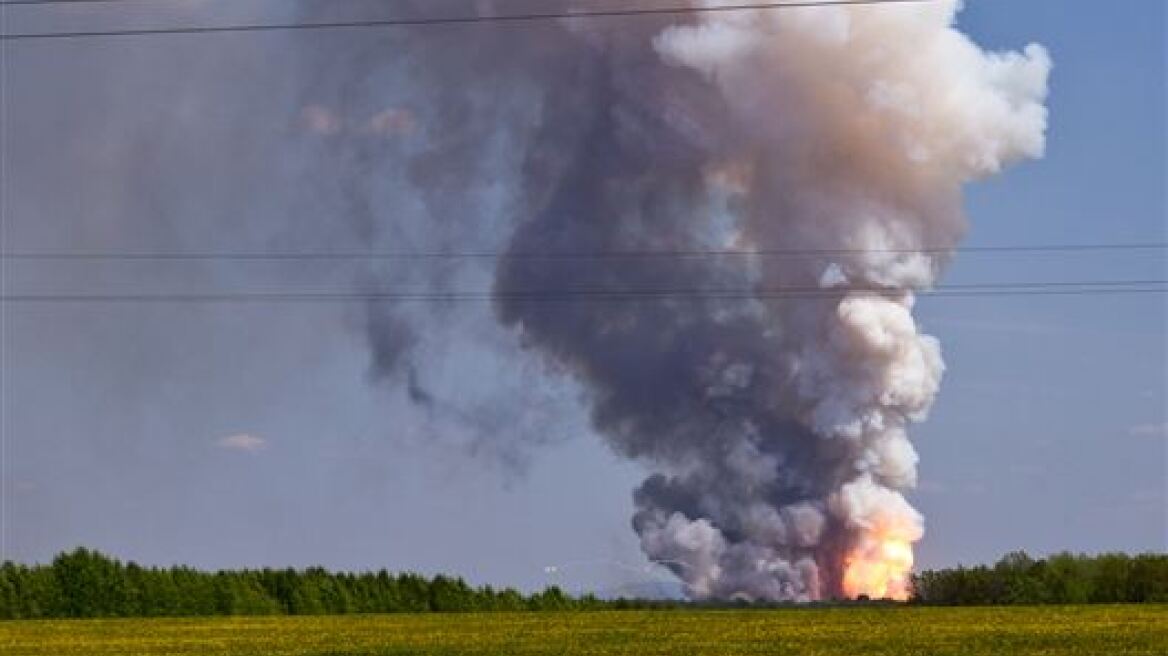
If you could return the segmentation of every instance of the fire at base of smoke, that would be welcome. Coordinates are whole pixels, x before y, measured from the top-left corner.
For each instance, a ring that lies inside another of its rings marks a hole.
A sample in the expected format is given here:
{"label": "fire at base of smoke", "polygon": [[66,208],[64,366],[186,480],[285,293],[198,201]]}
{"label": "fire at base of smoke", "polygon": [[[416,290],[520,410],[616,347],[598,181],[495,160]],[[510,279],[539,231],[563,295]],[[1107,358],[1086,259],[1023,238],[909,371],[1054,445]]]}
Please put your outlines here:
{"label": "fire at base of smoke", "polygon": [[[924,521],[904,496],[916,483],[917,455],[908,438],[911,425],[927,417],[944,371],[938,340],[921,334],[912,316],[914,292],[934,285],[965,231],[962,185],[1044,151],[1049,57],[1038,45],[1017,53],[985,53],[954,27],[959,1],[932,3],[749,10],[622,21],[566,21],[525,33],[521,43],[498,32],[460,33],[458,51],[475,53],[473,65],[451,55],[452,39],[412,40],[409,51],[437,64],[413,81],[419,98],[440,95],[446,108],[441,115],[411,114],[410,131],[425,144],[417,158],[428,173],[467,166],[467,144],[492,144],[494,172],[509,201],[496,208],[511,235],[494,272],[497,316],[531,349],[579,381],[587,392],[593,427],[617,452],[642,462],[653,474],[636,492],[634,526],[647,557],[671,568],[694,598],[780,600],[859,596],[903,598]],[[805,297],[740,299],[650,297],[634,303],[543,304],[523,293],[535,289],[684,289],[817,287],[823,292]],[[659,259],[631,258],[596,265],[568,259],[525,257],[529,253],[691,251],[729,247],[836,256]],[[425,175],[415,181],[422,196],[444,195]],[[517,91],[511,101],[499,101],[498,84]],[[483,85],[484,69],[498,82]]]}

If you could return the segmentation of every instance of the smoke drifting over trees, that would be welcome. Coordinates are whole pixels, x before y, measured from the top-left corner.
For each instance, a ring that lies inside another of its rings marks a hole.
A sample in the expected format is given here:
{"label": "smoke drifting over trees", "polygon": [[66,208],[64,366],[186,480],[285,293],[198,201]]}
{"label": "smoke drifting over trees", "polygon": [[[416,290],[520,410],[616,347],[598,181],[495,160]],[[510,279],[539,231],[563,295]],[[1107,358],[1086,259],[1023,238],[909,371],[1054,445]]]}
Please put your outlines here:
{"label": "smoke drifting over trees", "polygon": [[[409,48],[428,64],[416,73],[416,104],[437,112],[419,121],[429,140],[410,166],[419,194],[435,210],[470,216],[454,186],[487,174],[505,190],[503,207],[479,209],[509,236],[494,275],[498,318],[550,364],[584,384],[594,429],[619,453],[643,463],[652,474],[636,492],[633,524],[646,555],[675,571],[692,597],[807,600],[841,596],[906,597],[913,543],[923,536],[924,520],[903,495],[916,484],[917,456],[908,438],[909,426],[926,418],[944,372],[939,342],[919,332],[912,316],[915,292],[933,286],[963,234],[962,185],[1043,153],[1049,57],[1039,45],[1018,53],[985,53],[953,27],[958,2],[877,7],[819,7],[620,20],[573,20],[520,36],[504,31],[459,32],[456,39],[418,37]],[[759,290],[756,299],[660,294],[629,302],[603,298],[580,302],[549,302],[532,294],[578,290],[625,292]],[[583,252],[703,251],[714,249],[793,251],[796,256],[585,259],[530,256]],[[378,363],[399,360],[382,337],[396,332],[373,326]],[[812,294],[765,294],[791,288],[821,290]]]}

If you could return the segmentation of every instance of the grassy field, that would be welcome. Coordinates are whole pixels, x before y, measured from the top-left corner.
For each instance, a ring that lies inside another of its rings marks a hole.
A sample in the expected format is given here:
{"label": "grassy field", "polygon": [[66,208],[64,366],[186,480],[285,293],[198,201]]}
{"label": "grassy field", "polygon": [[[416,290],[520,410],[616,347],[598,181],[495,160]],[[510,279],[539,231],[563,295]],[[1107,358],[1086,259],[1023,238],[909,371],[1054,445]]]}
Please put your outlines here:
{"label": "grassy field", "polygon": [[861,608],[736,611],[671,611],[520,614],[414,615],[276,618],[0,622],[0,653],[10,656],[116,655],[123,656],[201,655],[330,656],[561,654],[740,655],[751,654],[943,656],[948,655],[1164,655],[1168,646],[1168,606],[1105,606],[1101,607],[993,608]]}

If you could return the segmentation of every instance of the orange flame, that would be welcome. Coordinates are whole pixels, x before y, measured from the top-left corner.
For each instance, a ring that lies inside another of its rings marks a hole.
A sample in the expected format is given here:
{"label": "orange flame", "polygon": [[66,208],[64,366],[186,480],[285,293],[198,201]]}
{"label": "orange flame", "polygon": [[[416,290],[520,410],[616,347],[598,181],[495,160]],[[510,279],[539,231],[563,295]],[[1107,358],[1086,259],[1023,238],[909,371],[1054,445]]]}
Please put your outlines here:
{"label": "orange flame", "polygon": [[845,560],[845,571],[843,581],[843,590],[848,597],[855,598],[864,595],[872,599],[882,599],[907,600],[910,594],[909,577],[913,564],[912,542],[892,535],[872,535],[864,538],[860,546],[853,550]]}

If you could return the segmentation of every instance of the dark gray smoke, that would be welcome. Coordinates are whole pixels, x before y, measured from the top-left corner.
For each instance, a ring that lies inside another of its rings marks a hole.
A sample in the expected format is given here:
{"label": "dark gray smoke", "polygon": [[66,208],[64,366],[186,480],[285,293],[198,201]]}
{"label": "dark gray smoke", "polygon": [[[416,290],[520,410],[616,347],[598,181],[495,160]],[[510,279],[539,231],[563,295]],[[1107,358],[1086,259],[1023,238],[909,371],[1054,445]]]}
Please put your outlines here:
{"label": "dark gray smoke", "polygon": [[[915,291],[933,286],[964,231],[961,185],[1018,159],[1042,155],[1048,56],[1038,45],[1019,53],[984,53],[952,27],[959,3],[948,0],[919,5],[833,7],[478,26],[445,26],[358,40],[358,68],[321,79],[322,98],[342,98],[341,106],[306,105],[303,123],[311,134],[350,139],[342,154],[353,185],[369,179],[368,162],[399,161],[389,181],[381,168],[376,192],[354,188],[352,213],[374,242],[402,250],[501,250],[497,263],[370,272],[376,283],[448,291],[493,281],[497,319],[553,372],[569,374],[585,389],[593,427],[617,452],[642,463],[653,473],[635,493],[634,525],[646,554],[674,571],[694,598],[809,599],[845,595],[902,596],[924,521],[902,495],[915,485],[917,456],[906,435],[909,424],[926,418],[944,370],[937,340],[919,333],[911,314]],[[525,425],[512,421],[531,394],[495,399],[512,410],[466,411],[432,385],[438,375],[426,353],[454,347],[428,329],[459,314],[453,307],[370,306],[367,325],[375,378],[399,379],[412,402],[455,417],[493,439],[548,430],[556,415]],[[518,13],[547,5],[487,3],[476,9]],[[435,15],[432,3],[413,3],[401,11]]]}

